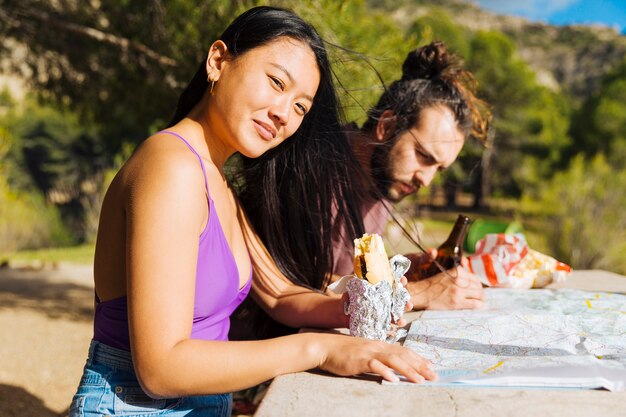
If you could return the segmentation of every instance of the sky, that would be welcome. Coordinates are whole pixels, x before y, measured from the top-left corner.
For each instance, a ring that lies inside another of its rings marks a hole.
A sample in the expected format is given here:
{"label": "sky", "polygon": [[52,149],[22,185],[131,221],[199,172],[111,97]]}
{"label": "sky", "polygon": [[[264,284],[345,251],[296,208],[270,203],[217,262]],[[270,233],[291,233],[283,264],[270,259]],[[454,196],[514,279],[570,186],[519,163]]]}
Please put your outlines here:
{"label": "sky", "polygon": [[497,0],[471,0],[486,10],[490,10],[499,14],[521,16],[531,21],[540,21],[557,25],[580,24],[601,24],[616,28],[621,34],[626,34],[626,0]]}

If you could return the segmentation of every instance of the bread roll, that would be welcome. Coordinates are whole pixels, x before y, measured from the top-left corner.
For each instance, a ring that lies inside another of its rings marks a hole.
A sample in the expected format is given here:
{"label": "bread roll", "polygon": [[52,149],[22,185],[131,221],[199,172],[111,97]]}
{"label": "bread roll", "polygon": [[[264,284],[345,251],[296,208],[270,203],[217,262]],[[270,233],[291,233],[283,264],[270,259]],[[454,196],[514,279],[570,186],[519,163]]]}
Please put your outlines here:
{"label": "bread roll", "polygon": [[366,279],[373,285],[381,281],[388,281],[391,286],[393,283],[393,278],[389,262],[382,239],[378,234],[371,234],[365,233],[362,237],[354,240],[355,251],[354,260],[354,269],[355,273],[359,278]]}

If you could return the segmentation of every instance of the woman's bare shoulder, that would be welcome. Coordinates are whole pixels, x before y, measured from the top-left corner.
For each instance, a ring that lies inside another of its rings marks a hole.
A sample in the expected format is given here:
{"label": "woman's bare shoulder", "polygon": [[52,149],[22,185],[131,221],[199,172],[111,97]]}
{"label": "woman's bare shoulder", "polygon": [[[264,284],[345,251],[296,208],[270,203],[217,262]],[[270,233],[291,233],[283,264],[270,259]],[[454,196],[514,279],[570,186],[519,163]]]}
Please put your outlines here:
{"label": "woman's bare shoulder", "polygon": [[122,169],[125,184],[129,187],[136,187],[148,182],[158,182],[165,186],[174,182],[173,186],[194,187],[201,185],[203,191],[204,176],[197,156],[180,140],[167,134],[159,133],[148,138],[141,143]]}

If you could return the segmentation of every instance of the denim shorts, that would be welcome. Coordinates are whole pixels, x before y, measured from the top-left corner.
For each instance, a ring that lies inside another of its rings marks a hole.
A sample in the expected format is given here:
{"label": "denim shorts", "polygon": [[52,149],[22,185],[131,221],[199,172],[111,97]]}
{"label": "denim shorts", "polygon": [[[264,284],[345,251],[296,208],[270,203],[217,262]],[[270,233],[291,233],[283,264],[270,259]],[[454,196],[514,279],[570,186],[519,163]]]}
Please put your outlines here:
{"label": "denim shorts", "polygon": [[97,341],[92,341],[89,350],[89,354],[77,392],[73,397],[69,412],[69,417],[122,416],[140,417],[144,416],[191,417],[230,417],[232,405],[232,394],[206,395],[167,399],[154,399],[145,394],[139,384],[134,369],[130,352],[114,348]]}

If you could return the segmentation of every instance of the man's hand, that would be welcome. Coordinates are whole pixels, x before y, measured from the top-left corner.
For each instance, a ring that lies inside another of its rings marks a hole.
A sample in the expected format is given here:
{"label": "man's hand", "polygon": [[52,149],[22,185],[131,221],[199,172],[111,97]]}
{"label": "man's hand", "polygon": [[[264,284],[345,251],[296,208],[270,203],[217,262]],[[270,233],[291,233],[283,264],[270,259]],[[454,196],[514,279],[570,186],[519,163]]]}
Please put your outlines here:
{"label": "man's hand", "polygon": [[470,272],[463,266],[460,266],[419,281],[415,281],[407,283],[407,289],[411,296],[411,300],[416,310],[426,309],[437,310],[474,309],[482,308],[484,303],[484,294],[481,283],[477,277]]}

